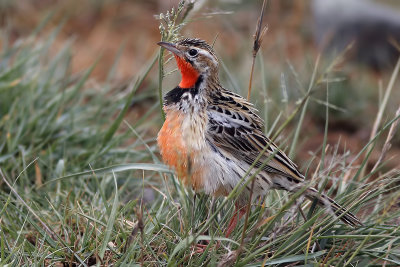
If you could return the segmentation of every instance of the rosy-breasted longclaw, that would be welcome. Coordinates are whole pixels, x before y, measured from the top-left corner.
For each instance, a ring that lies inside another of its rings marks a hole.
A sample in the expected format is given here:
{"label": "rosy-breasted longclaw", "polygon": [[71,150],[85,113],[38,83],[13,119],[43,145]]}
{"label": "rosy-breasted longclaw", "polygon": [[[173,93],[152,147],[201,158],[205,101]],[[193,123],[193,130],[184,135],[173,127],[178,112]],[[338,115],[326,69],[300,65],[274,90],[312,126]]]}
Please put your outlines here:
{"label": "rosy-breasted longclaw", "polygon": [[[269,189],[280,189],[295,192],[305,186],[304,177],[299,171],[297,166],[263,133],[264,122],[257,114],[257,110],[244,98],[224,88],[218,79],[219,61],[211,46],[202,40],[186,38],[174,43],[159,42],[158,44],[174,54],[182,79],[178,86],[165,95],[163,108],[166,115],[166,119],[158,135],[158,143],[163,161],[174,169],[178,177],[186,184],[190,184],[195,191],[203,191],[208,194],[216,196],[226,196],[239,182],[249,170],[251,165],[255,163],[255,168],[250,170],[249,178],[262,167],[261,171],[256,175],[253,190],[253,197],[265,195]],[[316,200],[319,205],[325,207],[347,224],[354,226],[363,224],[356,217],[325,194],[320,194],[314,187],[305,189],[304,195],[311,200]],[[237,209],[241,210],[247,202],[250,195],[250,185],[248,185],[240,196],[236,204]],[[231,219],[227,235],[229,235],[237,223],[237,217]]]}

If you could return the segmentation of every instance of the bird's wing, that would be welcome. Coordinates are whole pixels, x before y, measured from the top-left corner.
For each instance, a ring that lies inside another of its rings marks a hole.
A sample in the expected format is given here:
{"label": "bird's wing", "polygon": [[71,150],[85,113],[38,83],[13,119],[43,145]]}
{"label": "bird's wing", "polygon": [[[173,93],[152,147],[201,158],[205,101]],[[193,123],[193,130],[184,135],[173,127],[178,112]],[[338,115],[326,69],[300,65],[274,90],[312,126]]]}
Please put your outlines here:
{"label": "bird's wing", "polygon": [[[222,94],[213,97],[208,108],[208,115],[209,119],[207,131],[210,143],[220,151],[223,155],[230,155],[250,165],[255,163],[256,169],[264,165],[263,170],[269,173],[279,174],[289,178],[296,183],[303,181],[304,177],[298,170],[296,165],[268,138],[262,133],[263,122],[260,117],[256,114],[256,109],[248,102],[240,96],[228,91],[226,91]],[[262,156],[255,162],[259,154],[265,150]]]}

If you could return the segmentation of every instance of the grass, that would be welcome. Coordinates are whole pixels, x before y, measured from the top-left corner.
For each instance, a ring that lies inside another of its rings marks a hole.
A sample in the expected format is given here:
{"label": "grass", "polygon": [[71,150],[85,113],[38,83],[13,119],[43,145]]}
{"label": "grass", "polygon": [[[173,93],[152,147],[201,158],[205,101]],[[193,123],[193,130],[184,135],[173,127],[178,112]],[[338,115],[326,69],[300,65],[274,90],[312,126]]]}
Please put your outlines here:
{"label": "grass", "polygon": [[[345,225],[338,219],[302,199],[301,192],[291,194],[275,190],[253,203],[246,227],[243,218],[228,239],[224,234],[233,212],[234,201],[243,189],[239,185],[225,198],[215,198],[202,194],[197,194],[182,185],[166,166],[160,163],[154,137],[147,134],[150,127],[160,127],[162,120],[157,99],[146,115],[156,120],[143,119],[131,124],[124,120],[134,99],[155,99],[159,93],[148,75],[154,65],[164,66],[163,55],[152,57],[126,89],[117,92],[110,83],[97,84],[88,79],[95,64],[81,75],[70,75],[71,54],[68,42],[54,57],[48,55],[58,29],[48,36],[33,35],[3,49],[0,61],[0,264],[12,266],[47,265],[88,266],[92,265],[201,266],[233,265],[238,266],[300,265],[309,266],[400,266],[399,191],[400,174],[396,169],[386,169],[384,160],[371,172],[362,172],[369,160],[371,149],[378,146],[399,116],[385,114],[390,119],[381,122],[370,142],[356,155],[330,147],[326,142],[331,105],[323,105],[326,120],[325,139],[319,151],[314,151],[314,165],[319,167],[312,171],[302,164],[310,185],[326,192],[359,216],[364,223],[364,227],[352,228]],[[323,103],[329,103],[332,66],[324,68],[316,62],[309,84],[301,99],[287,104],[289,111],[273,120],[271,109],[265,111],[271,122],[267,128],[275,140],[281,132],[287,132],[287,139],[280,140],[280,144],[293,154],[299,153],[297,145],[311,98],[316,91],[326,91]],[[199,242],[208,245],[205,253],[195,254],[193,244]],[[165,31],[175,31],[185,19]],[[159,83],[165,77],[162,69],[159,74]],[[113,70],[111,66],[108,80],[112,80]],[[263,72],[259,78],[264,81],[268,79]],[[238,81],[225,81],[234,85]],[[150,80],[145,86],[143,80]]]}

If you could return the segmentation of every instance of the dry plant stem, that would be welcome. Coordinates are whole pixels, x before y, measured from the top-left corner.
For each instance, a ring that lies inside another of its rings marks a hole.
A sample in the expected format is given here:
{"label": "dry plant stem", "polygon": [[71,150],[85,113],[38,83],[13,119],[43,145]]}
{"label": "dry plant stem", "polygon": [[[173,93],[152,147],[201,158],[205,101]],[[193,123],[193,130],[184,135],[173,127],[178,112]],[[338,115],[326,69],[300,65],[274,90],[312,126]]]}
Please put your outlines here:
{"label": "dry plant stem", "polygon": [[[399,124],[399,119],[397,119],[391,126],[385,142],[383,147],[382,151],[378,160],[375,164],[371,172],[373,173],[376,169],[383,161],[387,153],[391,147],[391,142],[395,134],[397,128]],[[400,114],[400,106],[396,112],[395,118],[396,116],[397,118]]]}
{"label": "dry plant stem", "polygon": [[132,242],[135,235],[137,234],[138,230],[138,223],[136,223],[133,228],[128,238],[126,243],[125,244],[124,250],[123,250],[125,254],[128,250],[128,249]]}
{"label": "dry plant stem", "polygon": [[[260,16],[257,23],[256,32],[254,36],[253,53],[253,57],[251,71],[250,75],[248,91],[247,100],[249,100],[251,95],[252,82],[254,70],[255,61],[257,53],[258,52],[261,45],[262,39],[265,33],[266,33],[267,27],[264,27],[262,31],[261,30],[262,22],[264,14],[266,3],[267,0],[264,0],[263,3]],[[251,207],[251,202],[255,180],[256,179],[253,179],[251,185],[251,189],[248,204],[247,202],[247,207],[244,227],[242,233],[240,245],[237,251],[236,255],[237,259],[242,249],[243,249],[245,233],[248,225],[248,220]]]}
{"label": "dry plant stem", "polygon": [[310,234],[307,242],[306,253],[308,254],[309,251],[311,246],[311,242],[313,235],[315,224],[314,224],[312,228],[311,226]]}
{"label": "dry plant stem", "polygon": [[[394,86],[394,84],[398,75],[400,67],[400,57],[399,57],[391,77],[388,85],[383,99],[381,104],[380,105],[378,113],[376,118],[371,132],[370,139],[371,140],[375,137],[378,130],[378,128],[382,120],[383,114],[385,109],[392,90]],[[365,173],[365,166],[362,170],[361,175],[358,177],[363,177]],[[368,151],[372,149],[372,144],[370,144],[369,147]],[[365,154],[368,155],[369,153]]]}
{"label": "dry plant stem", "polygon": [[[387,258],[389,254],[389,252],[391,249],[393,243],[391,242],[388,247],[386,255],[386,259]],[[383,263],[382,267],[386,267],[387,263],[387,260],[385,260]]]}
{"label": "dry plant stem", "polygon": [[399,69],[400,65],[400,57],[396,65],[390,80],[389,83],[389,84],[385,93],[384,98],[382,101],[382,103],[379,108],[379,112],[378,113],[371,132],[370,139],[371,139],[375,136],[378,129],[380,123],[382,119],[383,113],[388,101],[390,95],[393,88],[394,83],[396,79]]}
{"label": "dry plant stem", "polygon": [[255,61],[256,57],[253,56],[253,58],[252,63],[250,76],[249,83],[247,98],[247,100],[250,100],[251,94],[252,82],[254,69]]}
{"label": "dry plant stem", "polygon": [[267,31],[267,27],[264,27],[261,31],[262,24],[266,3],[267,0],[264,0],[263,3],[261,13],[257,23],[256,32],[254,36],[253,53],[252,51],[253,57],[251,71],[250,76],[249,85],[248,89],[247,100],[249,100],[251,95],[252,83],[253,74],[256,56],[258,52],[262,42],[263,37]]}
{"label": "dry plant stem", "polygon": [[163,120],[165,120],[165,114],[163,109],[163,105],[162,88],[162,82],[164,73],[163,64],[163,56],[164,48],[161,47],[159,50],[158,67],[159,67],[158,80],[158,91],[159,97],[160,109],[162,116]]}
{"label": "dry plant stem", "polygon": [[[251,70],[248,91],[247,100],[249,100],[251,95],[252,81],[254,69],[255,61],[257,53],[258,52],[262,42],[262,39],[266,32],[267,28],[268,27],[264,27],[261,31],[262,22],[264,14],[266,3],[267,0],[264,0],[263,3],[261,13],[257,23],[256,32],[254,36],[253,53],[253,57]],[[245,234],[248,224],[248,220],[251,207],[251,201],[254,187],[255,179],[253,179],[251,185],[249,200],[247,204],[247,208],[246,213],[245,222],[242,234],[241,239],[240,245],[235,256],[236,256],[236,261],[243,248],[244,242],[244,238]]]}
{"label": "dry plant stem", "polygon": [[[314,224],[310,229],[309,227],[310,235],[309,240],[308,242],[306,251],[309,251],[309,246],[310,248],[312,236],[314,231],[315,223]],[[300,205],[298,208],[300,213],[303,218],[305,222],[307,222],[307,218],[302,209]],[[314,243],[319,251],[320,249],[321,251],[321,248],[318,242],[316,240]]]}

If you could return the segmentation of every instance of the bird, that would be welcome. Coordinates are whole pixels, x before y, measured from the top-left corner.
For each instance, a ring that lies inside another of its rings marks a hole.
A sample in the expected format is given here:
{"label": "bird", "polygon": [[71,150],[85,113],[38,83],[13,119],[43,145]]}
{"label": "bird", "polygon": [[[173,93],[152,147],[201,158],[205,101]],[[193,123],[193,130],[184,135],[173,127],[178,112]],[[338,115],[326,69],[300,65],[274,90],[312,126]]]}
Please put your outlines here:
{"label": "bird", "polygon": [[[226,236],[230,235],[239,220],[246,212],[246,204],[251,196],[255,198],[266,195],[270,189],[279,189],[291,192],[296,192],[306,186],[305,177],[299,170],[296,164],[263,133],[264,122],[257,114],[257,110],[251,103],[241,96],[223,87],[218,77],[219,69],[219,60],[211,46],[202,39],[194,38],[184,38],[174,42],[158,42],[157,44],[172,53],[175,58],[181,77],[180,83],[165,95],[163,101],[163,109],[165,113],[165,120],[158,134],[157,141],[163,162],[174,170],[177,176],[187,186],[192,187],[195,192],[201,192],[218,197],[227,196],[250,170],[248,177],[255,175],[253,188],[247,184],[235,203],[239,216],[234,216],[229,224]],[[331,198],[312,187],[308,187],[303,193],[309,200],[316,200],[317,204],[326,208],[341,219],[345,223],[354,227],[362,224],[358,218],[337,203]]]}

